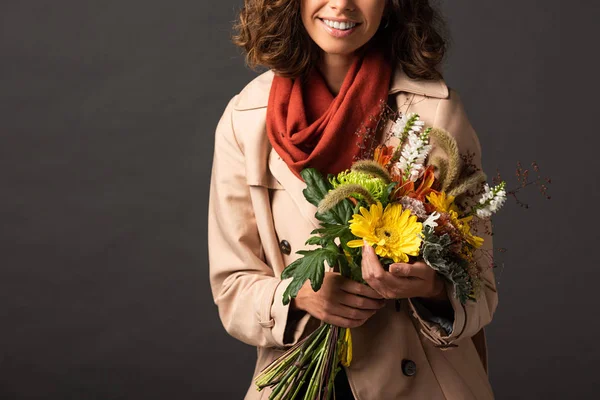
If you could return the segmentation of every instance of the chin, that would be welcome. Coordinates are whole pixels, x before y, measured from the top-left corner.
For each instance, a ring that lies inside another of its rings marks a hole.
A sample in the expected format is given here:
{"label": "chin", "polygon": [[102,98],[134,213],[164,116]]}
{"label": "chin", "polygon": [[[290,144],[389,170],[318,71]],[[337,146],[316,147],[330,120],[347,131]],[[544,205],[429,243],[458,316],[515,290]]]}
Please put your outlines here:
{"label": "chin", "polygon": [[325,53],[333,55],[350,55],[354,53],[365,44],[369,40],[352,40],[352,41],[340,39],[341,40],[333,39],[329,38],[331,37],[322,37],[317,39],[315,42],[320,49]]}
{"label": "chin", "polygon": [[323,52],[330,55],[350,55],[354,53],[357,49],[359,47],[337,46],[323,46],[325,47],[320,47]]}
{"label": "chin", "polygon": [[354,53],[360,46],[359,44],[340,41],[323,40],[316,43],[322,51],[328,54],[343,55],[348,55]]}

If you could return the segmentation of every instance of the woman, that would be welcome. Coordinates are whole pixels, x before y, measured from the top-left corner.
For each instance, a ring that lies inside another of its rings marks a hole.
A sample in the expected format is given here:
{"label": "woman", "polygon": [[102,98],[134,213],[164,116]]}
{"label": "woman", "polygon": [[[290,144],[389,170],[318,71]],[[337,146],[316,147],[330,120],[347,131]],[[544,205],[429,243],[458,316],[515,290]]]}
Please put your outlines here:
{"label": "woman", "polygon": [[[282,304],[282,295],[290,281],[278,278],[285,266],[298,258],[311,231],[318,226],[314,208],[301,193],[305,186],[298,172],[309,165],[325,172],[338,172],[348,167],[366,139],[354,134],[385,99],[394,110],[418,113],[426,125],[442,128],[454,135],[462,155],[472,155],[472,163],[481,168],[481,147],[457,93],[446,85],[437,69],[447,47],[436,26],[439,17],[425,0],[245,0],[234,41],[246,51],[249,64],[270,67],[230,100],[216,129],[214,157],[209,201],[209,256],[212,293],[223,324],[229,335],[258,348],[254,376],[286,349],[313,331],[323,321],[352,329],[354,352],[352,364],[337,376],[336,399],[493,399],[487,373],[487,350],[483,327],[490,323],[498,302],[492,268],[488,268],[482,278],[486,284],[478,301],[463,305],[452,296],[452,288],[424,263],[394,264],[385,272],[370,247],[365,247],[362,268],[368,287],[341,277],[335,270],[326,271],[322,289],[314,293],[307,283],[288,306]],[[485,239],[484,250],[492,253],[491,228],[482,221],[476,232]],[[267,399],[270,389],[259,392],[251,382],[245,399]],[[435,146],[429,157],[444,156]]]}

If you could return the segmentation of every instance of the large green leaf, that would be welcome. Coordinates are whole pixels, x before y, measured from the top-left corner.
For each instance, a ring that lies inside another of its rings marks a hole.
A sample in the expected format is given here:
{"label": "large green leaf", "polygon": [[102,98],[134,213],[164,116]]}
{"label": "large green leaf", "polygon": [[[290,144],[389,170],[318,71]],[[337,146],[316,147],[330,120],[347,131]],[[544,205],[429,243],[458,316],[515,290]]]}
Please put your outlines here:
{"label": "large green leaf", "polygon": [[321,222],[321,227],[312,231],[311,234],[320,234],[320,242],[323,246],[328,242],[333,242],[338,236],[341,240],[343,238],[347,239],[345,242],[348,242],[348,235],[352,235],[349,229],[349,225],[334,224]]}
{"label": "large green leaf", "polygon": [[283,295],[283,304],[286,305],[290,302],[291,298],[295,298],[298,292],[306,280],[310,280],[313,291],[318,291],[322,284],[325,271],[325,261],[330,266],[335,265],[341,255],[337,247],[332,243],[328,243],[326,247],[312,250],[301,250],[296,253],[302,255],[302,257],[293,262],[285,268],[281,275],[281,279],[293,278],[291,283],[286,289]]}
{"label": "large green leaf", "polygon": [[[301,171],[301,175],[307,186],[303,191],[304,197],[313,205],[318,206],[320,202],[333,187],[329,181],[320,173],[315,168],[306,168]],[[316,218],[323,223],[332,224],[347,225],[353,214],[353,208],[352,203],[347,199],[345,199],[325,213],[316,213]]]}
{"label": "large green leaf", "polygon": [[318,206],[319,203],[332,187],[330,183],[325,179],[319,171],[313,168],[306,168],[301,171],[301,175],[307,186],[303,191],[305,197],[312,205]]}

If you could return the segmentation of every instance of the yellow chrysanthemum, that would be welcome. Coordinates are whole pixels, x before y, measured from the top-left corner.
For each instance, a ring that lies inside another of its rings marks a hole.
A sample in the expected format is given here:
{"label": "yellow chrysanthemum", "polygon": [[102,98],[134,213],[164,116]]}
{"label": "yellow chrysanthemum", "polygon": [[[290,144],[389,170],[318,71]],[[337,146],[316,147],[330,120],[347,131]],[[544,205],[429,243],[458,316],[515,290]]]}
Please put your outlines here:
{"label": "yellow chrysanthemum", "polygon": [[428,202],[435,207],[437,211],[449,213],[451,211],[457,212],[458,208],[454,202],[455,196],[448,195],[444,192],[439,192],[439,194],[435,193],[436,192],[432,192],[427,196]]}
{"label": "yellow chrysanthemum", "polygon": [[[379,202],[370,206],[370,211],[363,207],[360,208],[360,214],[354,214],[350,222],[350,230],[354,235],[367,241],[369,245],[374,246],[375,253],[382,257],[390,258],[397,262],[408,262],[408,255],[418,256],[421,242],[422,223],[418,222],[416,216],[411,214],[410,210],[402,208],[400,203],[389,203],[383,211],[383,205]],[[348,242],[348,247],[363,247],[363,240],[353,240]]]}

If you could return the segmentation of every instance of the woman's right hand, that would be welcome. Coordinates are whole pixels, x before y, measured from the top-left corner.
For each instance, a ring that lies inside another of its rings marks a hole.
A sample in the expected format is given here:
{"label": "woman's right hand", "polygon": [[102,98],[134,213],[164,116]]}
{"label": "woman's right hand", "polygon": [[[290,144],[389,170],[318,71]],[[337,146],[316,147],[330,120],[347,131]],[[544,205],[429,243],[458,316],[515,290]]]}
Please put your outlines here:
{"label": "woman's right hand", "polygon": [[355,328],[363,324],[380,309],[385,306],[385,299],[373,289],[365,285],[344,277],[337,272],[325,272],[322,286],[317,292],[313,291],[308,279],[290,304],[291,309],[306,311],[314,317],[327,323],[344,328]]}

